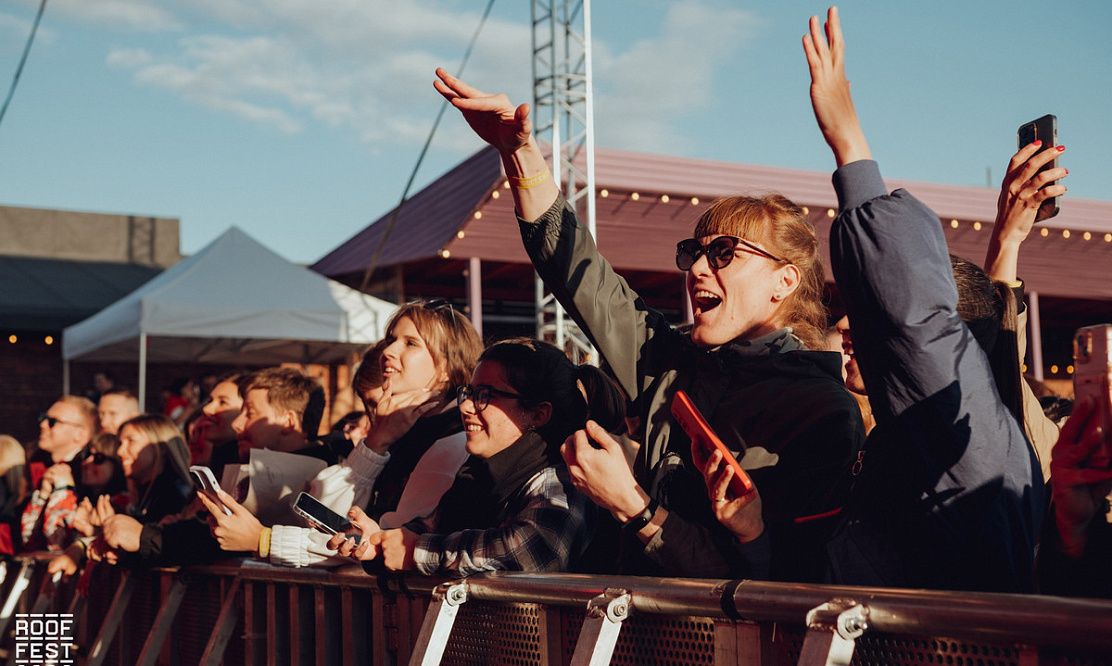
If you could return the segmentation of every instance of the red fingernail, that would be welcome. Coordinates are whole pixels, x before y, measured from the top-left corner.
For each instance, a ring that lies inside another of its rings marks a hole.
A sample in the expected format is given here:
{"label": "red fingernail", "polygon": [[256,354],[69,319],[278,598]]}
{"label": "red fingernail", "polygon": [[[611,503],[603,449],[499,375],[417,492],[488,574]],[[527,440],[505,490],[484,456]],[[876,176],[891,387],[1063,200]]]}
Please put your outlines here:
{"label": "red fingernail", "polygon": [[1066,175],[1070,174],[1069,173],[1068,169],[1065,170]]}
{"label": "red fingernail", "polygon": [[1060,145],[1056,147],[1056,149],[1059,153],[1060,152],[1064,151],[1065,147],[1064,145]]}
{"label": "red fingernail", "polygon": [[1041,140],[1036,140],[1032,142],[1032,145],[1039,146],[1043,143],[1042,142]]}

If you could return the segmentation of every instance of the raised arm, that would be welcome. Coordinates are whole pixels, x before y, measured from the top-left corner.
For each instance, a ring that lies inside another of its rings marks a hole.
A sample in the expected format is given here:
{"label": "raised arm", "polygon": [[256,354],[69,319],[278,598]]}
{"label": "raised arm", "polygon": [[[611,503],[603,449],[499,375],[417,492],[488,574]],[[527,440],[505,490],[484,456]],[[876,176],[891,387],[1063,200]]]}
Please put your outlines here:
{"label": "raised arm", "polygon": [[818,16],[811,16],[809,24],[809,33],[802,38],[812,81],[810,91],[813,110],[824,138],[833,151],[839,167],[852,162],[871,159],[871,153],[858,119],[850,92],[850,82],[846,79],[844,65],[845,46],[841,31],[837,7],[831,7],[828,11],[824,34],[820,29]]}
{"label": "raised arm", "polygon": [[1020,149],[1011,159],[998,197],[997,214],[984,265],[985,273],[994,279],[1007,282],[1016,282],[1019,249],[1036,222],[1041,203],[1048,198],[1065,195],[1066,187],[1058,183],[1048,186],[1051,181],[1060,180],[1068,175],[1068,170],[1059,166],[1039,173],[1039,169],[1060,155],[1066,148],[1061,145],[1039,153],[1041,142],[1035,142]]}
{"label": "raised arm", "polygon": [[489,94],[475,88],[454,77],[441,67],[435,71],[438,78],[434,83],[435,89],[460,111],[465,119],[478,136],[498,150],[511,186],[511,190],[519,216],[526,221],[534,221],[550,208],[559,194],[558,185],[553,181],[546,161],[533,136],[529,104],[514,107],[505,94]]}

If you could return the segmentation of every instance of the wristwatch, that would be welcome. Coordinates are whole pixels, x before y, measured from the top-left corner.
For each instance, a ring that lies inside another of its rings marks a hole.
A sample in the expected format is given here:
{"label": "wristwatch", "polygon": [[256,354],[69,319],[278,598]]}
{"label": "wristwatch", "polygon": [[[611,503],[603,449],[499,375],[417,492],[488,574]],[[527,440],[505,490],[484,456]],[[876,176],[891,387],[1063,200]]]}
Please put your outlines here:
{"label": "wristwatch", "polygon": [[623,527],[633,532],[639,532],[652,521],[659,504],[656,499],[652,499],[645,509],[639,514],[628,521]]}

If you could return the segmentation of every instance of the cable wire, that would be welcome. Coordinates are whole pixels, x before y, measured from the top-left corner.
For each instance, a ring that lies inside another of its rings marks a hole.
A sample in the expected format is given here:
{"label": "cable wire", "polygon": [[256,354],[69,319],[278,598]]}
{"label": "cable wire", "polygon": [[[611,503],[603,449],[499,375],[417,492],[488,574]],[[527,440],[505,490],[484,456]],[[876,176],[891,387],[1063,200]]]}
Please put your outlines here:
{"label": "cable wire", "polygon": [[0,122],[1,124],[12,99],[33,42],[36,35],[39,24],[43,15],[47,0],[41,0],[39,8],[33,23],[32,28],[14,76],[6,98],[2,107],[0,107]]}
{"label": "cable wire", "polygon": [[[407,201],[408,195],[417,174],[445,112],[450,103],[444,100],[412,172],[406,184],[399,205],[395,208],[379,241],[370,263],[366,269],[359,290],[364,292],[380,259],[386,242],[389,237],[401,211]],[[491,11],[495,0],[489,0],[487,6],[457,70],[456,76],[462,76],[463,71],[470,57],[479,35]]]}

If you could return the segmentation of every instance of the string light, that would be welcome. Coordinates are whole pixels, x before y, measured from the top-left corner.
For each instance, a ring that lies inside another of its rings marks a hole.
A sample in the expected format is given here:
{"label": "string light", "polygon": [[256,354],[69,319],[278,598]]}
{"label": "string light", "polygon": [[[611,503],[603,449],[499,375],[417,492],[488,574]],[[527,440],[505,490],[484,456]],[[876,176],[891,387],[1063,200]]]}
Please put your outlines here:
{"label": "string light", "polygon": [[1063,238],[1067,239],[1070,238],[1071,233],[1068,229],[1064,229],[1063,231],[1062,229],[1062,234]]}
{"label": "string light", "polygon": [[634,201],[638,201],[640,197],[639,193],[635,192],[631,193],[631,199]]}
{"label": "string light", "polygon": [[1040,232],[1041,236],[1046,237],[1049,235],[1049,231],[1046,227],[1040,230]]}
{"label": "string light", "polygon": [[495,199],[499,199],[501,193],[496,190],[492,192],[492,198]]}
{"label": "string light", "polygon": [[950,224],[951,228],[956,229],[959,227],[959,221],[956,219],[951,219]]}
{"label": "string light", "polygon": [[670,197],[666,194],[661,196],[661,202],[666,204],[670,201]]}
{"label": "string light", "polygon": [[1089,231],[1085,231],[1083,234],[1083,240],[1087,241],[1091,240],[1092,236],[1092,235]]}
{"label": "string light", "polygon": [[980,231],[982,228],[982,223],[978,221],[977,221],[973,223],[973,229],[976,231]]}
{"label": "string light", "polygon": [[477,220],[481,219],[482,217],[482,212],[480,211],[475,211],[473,214],[473,218]]}
{"label": "string light", "polygon": [[450,257],[450,251],[447,249],[441,249],[439,253],[439,254],[442,258],[446,259]]}
{"label": "string light", "polygon": [[1107,242],[1112,242],[1112,233],[1106,233],[1104,236],[1104,241]]}
{"label": "string light", "polygon": [[50,345],[52,345],[54,341],[54,337],[47,335],[44,339],[45,344]]}
{"label": "string light", "polygon": [[835,210],[833,209],[828,209],[827,212],[827,217],[830,218],[834,218],[836,214]]}
{"label": "string light", "polygon": [[692,197],[691,200],[691,204],[694,205],[698,205],[699,203],[699,198],[697,197]]}
{"label": "string light", "polygon": [[505,181],[504,181],[502,186],[504,190],[505,189],[509,189],[510,187],[509,181],[507,180]]}
{"label": "string light", "polygon": [[1073,365],[1068,365],[1066,369],[1067,374],[1073,375],[1072,374],[1074,373],[1074,369],[1075,369]]}
{"label": "string light", "polygon": [[1050,373],[1053,374],[1057,374],[1059,369],[1057,365],[1051,365],[1050,369]]}
{"label": "string light", "polygon": [[608,189],[602,189],[600,192],[600,196],[603,198],[607,198],[609,196],[609,192]]}
{"label": "string light", "polygon": [[13,334],[9,336],[9,341],[11,344],[15,344],[18,340],[17,335]]}
{"label": "string light", "polygon": [[464,239],[465,235],[465,233],[462,229],[457,232],[457,238],[460,239]]}

